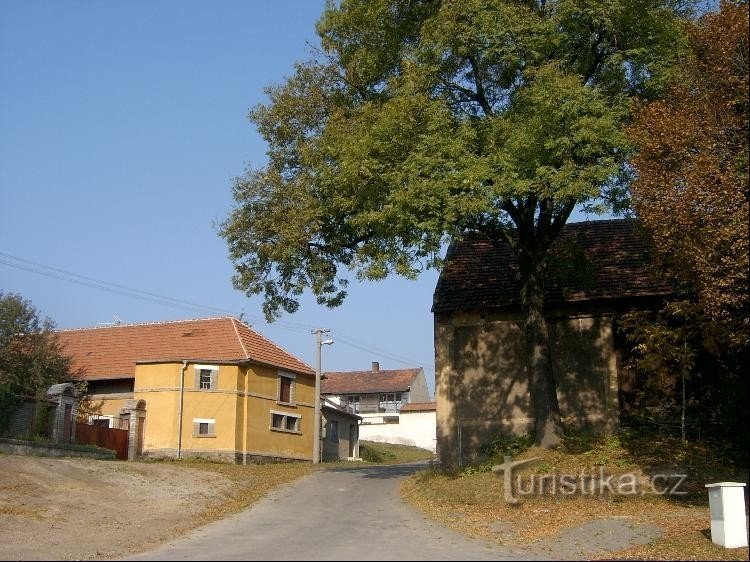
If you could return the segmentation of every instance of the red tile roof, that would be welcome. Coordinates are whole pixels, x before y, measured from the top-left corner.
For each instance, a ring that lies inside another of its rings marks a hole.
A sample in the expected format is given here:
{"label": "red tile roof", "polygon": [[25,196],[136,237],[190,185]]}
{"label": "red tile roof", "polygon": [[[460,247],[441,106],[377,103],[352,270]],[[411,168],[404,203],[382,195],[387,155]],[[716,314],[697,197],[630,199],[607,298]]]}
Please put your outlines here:
{"label": "red tile roof", "polygon": [[417,376],[423,371],[420,367],[411,369],[368,371],[327,372],[321,383],[321,394],[361,394],[385,392],[403,392],[407,391]]}
{"label": "red tile roof", "polygon": [[86,380],[92,380],[134,377],[136,362],[167,360],[172,361],[185,359],[212,362],[248,361],[307,375],[315,375],[312,368],[240,321],[232,317],[216,318],[90,328],[58,331],[57,335],[65,353],[73,357],[73,369],[82,369]]}
{"label": "red tile roof", "polygon": [[399,412],[406,412],[410,411],[417,412],[421,412],[436,411],[436,402],[428,402],[424,403],[410,403],[403,405]]}
{"label": "red tile roof", "polygon": [[[545,304],[549,305],[579,302],[623,299],[637,297],[656,297],[669,295],[674,291],[666,282],[649,271],[647,264],[648,249],[647,242],[630,220],[603,220],[567,224],[550,249],[545,280]],[[433,313],[439,313],[460,310],[474,310],[515,307],[520,306],[517,259],[505,240],[490,240],[479,235],[471,235],[451,245],[433,297]]]}

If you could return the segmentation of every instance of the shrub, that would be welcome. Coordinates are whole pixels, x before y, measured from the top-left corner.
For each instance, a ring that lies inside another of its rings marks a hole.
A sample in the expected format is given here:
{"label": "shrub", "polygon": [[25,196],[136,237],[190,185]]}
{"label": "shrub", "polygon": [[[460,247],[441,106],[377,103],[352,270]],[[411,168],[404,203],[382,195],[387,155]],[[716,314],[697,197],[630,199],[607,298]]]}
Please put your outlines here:
{"label": "shrub", "polygon": [[534,443],[534,439],[533,435],[527,433],[522,435],[513,436],[499,435],[490,442],[480,446],[480,453],[485,456],[490,457],[499,457],[507,455],[516,456],[530,448]]}

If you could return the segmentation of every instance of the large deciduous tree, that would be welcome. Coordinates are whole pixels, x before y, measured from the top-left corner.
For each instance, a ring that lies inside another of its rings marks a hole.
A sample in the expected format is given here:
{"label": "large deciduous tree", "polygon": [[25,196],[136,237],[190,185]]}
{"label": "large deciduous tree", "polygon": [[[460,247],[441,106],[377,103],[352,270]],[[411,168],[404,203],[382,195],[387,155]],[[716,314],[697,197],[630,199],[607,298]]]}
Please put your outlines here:
{"label": "large deciduous tree", "polygon": [[249,114],[268,144],[268,164],[249,171],[234,184],[235,209],[221,227],[236,268],[235,286],[250,295],[264,293],[267,317],[297,310],[299,295],[309,288],[321,304],[340,305],[346,295],[347,271],[362,279],[379,280],[393,273],[413,279],[424,267],[439,266],[441,246],[450,238],[471,230],[506,239],[519,257],[521,291],[537,443],[548,447],[558,444],[562,428],[548,349],[543,307],[543,280],[547,251],[576,205],[617,205],[625,190],[622,182],[627,150],[623,129],[630,97],[647,95],[657,89],[683,42],[676,4],[668,0],[568,0],[546,1],[452,0],[348,0],[329,4],[317,26],[322,48],[311,60],[299,64],[284,84],[267,89],[270,101]]}
{"label": "large deciduous tree", "polygon": [[53,330],[55,326],[49,318],[42,319],[34,306],[18,294],[0,292],[0,430],[4,429],[17,404],[24,398],[37,398],[43,395],[51,384],[72,380],[70,358],[62,353]]}
{"label": "large deciduous tree", "polygon": [[750,324],[748,288],[748,222],[750,193],[748,189],[748,129],[749,105],[748,3],[722,2],[720,12],[707,14],[689,28],[690,50],[679,77],[668,89],[663,99],[641,104],[634,113],[634,122],[627,130],[639,150],[633,161],[638,176],[632,187],[633,205],[637,215],[652,235],[658,258],[686,291],[695,295],[706,319],[722,330],[733,347],[747,349]]}
{"label": "large deciduous tree", "polygon": [[688,27],[689,47],[680,70],[660,100],[638,103],[627,131],[638,151],[632,160],[637,176],[632,185],[632,202],[638,218],[652,238],[656,262],[662,273],[672,278],[680,290],[677,298],[655,313],[634,312],[623,318],[629,341],[634,342],[634,367],[657,381],[665,377],[682,378],[682,420],[684,440],[686,410],[685,377],[693,388],[692,401],[711,413],[700,412],[701,418],[717,418],[724,427],[745,442],[739,449],[747,451],[747,366],[750,319],[748,288],[748,225],[750,194],[748,187],[749,60],[748,2],[722,2],[718,13],[708,13]]}

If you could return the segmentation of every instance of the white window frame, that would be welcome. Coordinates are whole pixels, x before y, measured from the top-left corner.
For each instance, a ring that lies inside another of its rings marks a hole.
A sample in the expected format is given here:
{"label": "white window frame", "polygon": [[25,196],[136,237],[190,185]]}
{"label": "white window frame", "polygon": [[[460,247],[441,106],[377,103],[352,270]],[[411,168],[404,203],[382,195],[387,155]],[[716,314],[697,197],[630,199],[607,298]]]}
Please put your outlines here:
{"label": "white window frame", "polygon": [[[198,364],[194,365],[195,379],[195,390],[206,391],[216,390],[218,385],[219,367],[218,365],[205,365]],[[209,387],[204,389],[201,384],[201,375],[204,370],[211,371]]]}
{"label": "white window frame", "polygon": [[[301,434],[301,422],[302,416],[299,414],[275,410],[270,410],[269,419],[269,430],[273,431],[296,434]],[[274,415],[282,416],[282,427],[274,427],[273,420]],[[292,418],[296,420],[296,429],[293,430],[287,429],[288,419]]]}

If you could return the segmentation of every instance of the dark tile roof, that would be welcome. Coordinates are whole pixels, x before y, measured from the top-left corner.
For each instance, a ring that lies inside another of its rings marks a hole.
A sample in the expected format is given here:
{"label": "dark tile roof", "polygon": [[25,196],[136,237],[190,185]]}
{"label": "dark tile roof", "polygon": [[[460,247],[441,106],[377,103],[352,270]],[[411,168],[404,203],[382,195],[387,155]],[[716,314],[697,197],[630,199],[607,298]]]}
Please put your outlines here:
{"label": "dark tile roof", "polygon": [[222,362],[247,361],[266,365],[302,374],[315,375],[312,368],[240,321],[232,317],[101,327],[58,331],[57,335],[65,353],[72,357],[74,370],[82,369],[84,380],[123,378],[134,378],[136,362],[171,361],[184,359]]}
{"label": "dark tile roof", "polygon": [[410,412],[408,411],[417,412],[423,412],[436,411],[436,402],[426,402],[424,403],[409,403],[404,405],[400,410],[400,412]]}
{"label": "dark tile roof", "polygon": [[416,377],[423,371],[420,367],[411,369],[368,371],[326,372],[321,384],[321,394],[361,394],[385,392],[404,392],[408,390]]}
{"label": "dark tile roof", "polygon": [[[567,224],[551,247],[545,281],[545,305],[669,295],[673,292],[669,285],[649,272],[646,265],[647,243],[631,220],[602,220]],[[433,298],[433,313],[441,313],[462,310],[500,309],[520,306],[517,259],[505,241],[490,240],[479,235],[470,235],[450,246]]]}

